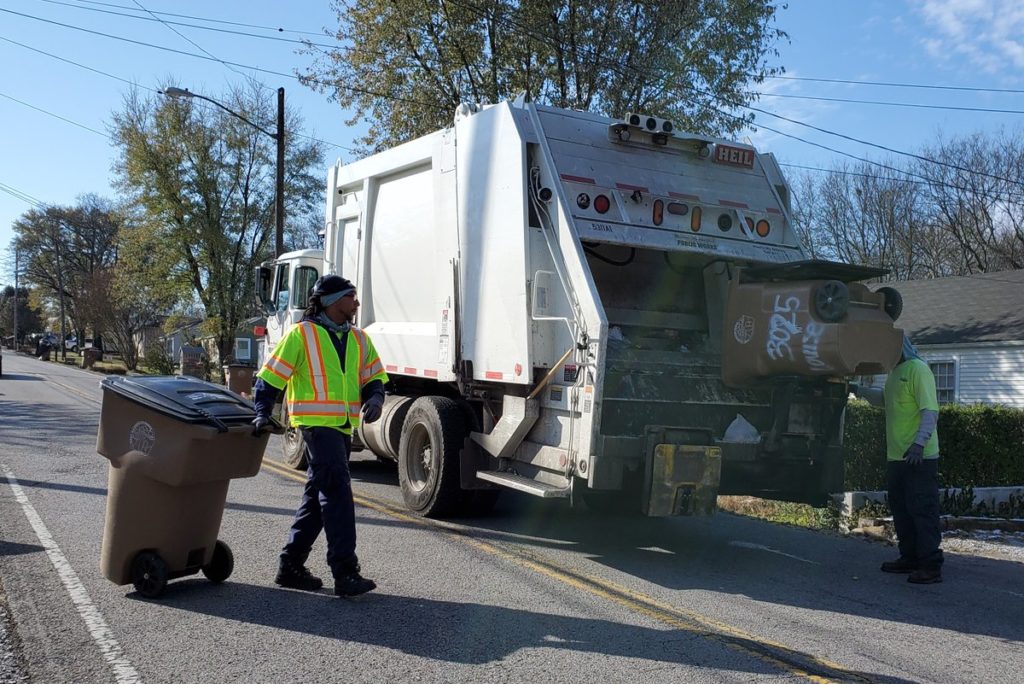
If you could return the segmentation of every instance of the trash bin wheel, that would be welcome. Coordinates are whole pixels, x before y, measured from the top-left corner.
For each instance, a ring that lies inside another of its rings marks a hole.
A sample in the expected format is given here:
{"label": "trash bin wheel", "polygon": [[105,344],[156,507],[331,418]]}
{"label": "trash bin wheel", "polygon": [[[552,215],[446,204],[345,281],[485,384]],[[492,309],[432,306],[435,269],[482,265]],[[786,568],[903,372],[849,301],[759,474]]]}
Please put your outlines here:
{"label": "trash bin wheel", "polygon": [[201,567],[201,571],[206,578],[212,582],[216,583],[220,583],[226,580],[233,572],[234,561],[233,554],[228,545],[221,540],[217,540],[214,549],[210,563]]}
{"label": "trash bin wheel", "polygon": [[164,592],[168,579],[168,568],[166,563],[156,552],[144,551],[136,555],[131,565],[131,576],[134,587],[138,593],[148,598],[156,598]]}
{"label": "trash bin wheel", "polygon": [[903,299],[901,294],[895,289],[891,287],[884,287],[877,289],[877,293],[882,294],[884,298],[884,303],[883,307],[886,314],[888,314],[893,321],[897,320],[901,314],[903,309]]}
{"label": "trash bin wheel", "polygon": [[814,296],[814,306],[815,312],[821,320],[827,323],[835,323],[841,320],[846,316],[849,305],[849,290],[845,283],[837,280],[830,280],[822,283],[816,290]]}

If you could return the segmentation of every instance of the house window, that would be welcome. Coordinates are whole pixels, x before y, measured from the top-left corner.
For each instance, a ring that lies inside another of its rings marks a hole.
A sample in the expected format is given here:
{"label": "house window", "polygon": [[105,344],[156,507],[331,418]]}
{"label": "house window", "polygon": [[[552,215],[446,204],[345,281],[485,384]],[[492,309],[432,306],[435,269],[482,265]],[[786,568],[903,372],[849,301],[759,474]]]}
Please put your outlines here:
{"label": "house window", "polygon": [[947,404],[955,402],[956,394],[956,365],[954,361],[937,361],[928,363],[935,378],[937,397],[940,404]]}
{"label": "house window", "polygon": [[236,361],[249,361],[252,359],[251,348],[251,339],[247,338],[235,338],[234,355]]}

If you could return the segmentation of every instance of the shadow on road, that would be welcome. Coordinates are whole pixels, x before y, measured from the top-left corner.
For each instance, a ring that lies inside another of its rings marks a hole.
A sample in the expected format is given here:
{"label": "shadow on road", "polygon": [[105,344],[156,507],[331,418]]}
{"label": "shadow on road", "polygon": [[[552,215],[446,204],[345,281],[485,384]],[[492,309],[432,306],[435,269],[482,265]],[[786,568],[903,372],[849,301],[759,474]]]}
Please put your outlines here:
{"label": "shadow on road", "polygon": [[41,436],[47,440],[56,441],[73,438],[95,437],[98,429],[98,413],[95,408],[91,410],[71,404],[58,404],[32,403],[0,399],[0,442],[8,446],[31,447],[39,448],[44,442],[40,441]]}
{"label": "shadow on road", "polygon": [[[494,663],[523,649],[562,650],[708,668],[712,672],[725,669],[754,674],[778,674],[780,670],[755,657],[737,657],[735,648],[771,655],[765,644],[730,635],[712,633],[699,629],[656,629],[604,620],[549,614],[490,605],[460,603],[375,592],[354,601],[340,600],[325,592],[314,594],[230,582],[217,586],[198,579],[172,583],[160,603],[161,607],[190,611],[231,620],[344,641],[383,647],[425,659],[471,665]],[[870,674],[848,673],[854,677],[866,677],[869,681],[895,683],[907,680]],[[811,660],[809,655],[789,651],[788,658]],[[709,642],[732,646],[726,649],[708,648]]]}

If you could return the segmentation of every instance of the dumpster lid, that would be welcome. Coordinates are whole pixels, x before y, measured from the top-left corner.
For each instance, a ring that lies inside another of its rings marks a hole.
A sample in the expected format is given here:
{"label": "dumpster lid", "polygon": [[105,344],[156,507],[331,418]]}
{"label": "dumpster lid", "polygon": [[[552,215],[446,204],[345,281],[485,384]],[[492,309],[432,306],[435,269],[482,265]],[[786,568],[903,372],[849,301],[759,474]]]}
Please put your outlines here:
{"label": "dumpster lid", "polygon": [[741,281],[746,282],[811,280],[826,280],[833,279],[849,282],[881,277],[889,273],[887,269],[821,260],[805,260],[776,264],[760,265],[743,269],[741,273]]}
{"label": "dumpster lid", "polygon": [[211,425],[225,432],[229,426],[251,422],[255,416],[255,409],[252,403],[224,387],[195,378],[179,376],[110,376],[100,383],[104,391],[110,391],[138,404],[186,423]]}

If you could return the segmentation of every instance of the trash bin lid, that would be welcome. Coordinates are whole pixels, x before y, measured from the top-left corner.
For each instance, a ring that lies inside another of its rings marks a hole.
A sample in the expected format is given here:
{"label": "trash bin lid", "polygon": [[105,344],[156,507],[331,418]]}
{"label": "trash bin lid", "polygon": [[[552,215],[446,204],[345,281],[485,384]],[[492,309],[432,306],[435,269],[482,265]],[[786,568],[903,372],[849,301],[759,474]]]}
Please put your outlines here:
{"label": "trash bin lid", "polygon": [[113,392],[129,400],[188,424],[209,424],[224,432],[228,426],[251,422],[255,416],[255,409],[252,403],[229,391],[226,387],[190,377],[176,376],[109,376],[100,383],[103,390]]}

